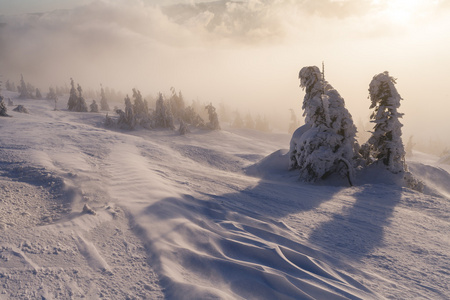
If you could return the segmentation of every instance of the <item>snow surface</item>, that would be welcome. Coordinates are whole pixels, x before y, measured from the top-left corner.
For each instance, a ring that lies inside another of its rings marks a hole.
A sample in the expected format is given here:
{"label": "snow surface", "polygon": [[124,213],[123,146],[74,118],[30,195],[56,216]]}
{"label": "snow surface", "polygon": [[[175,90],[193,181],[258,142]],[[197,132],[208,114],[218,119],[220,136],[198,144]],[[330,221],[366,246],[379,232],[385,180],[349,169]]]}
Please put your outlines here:
{"label": "snow surface", "polygon": [[[169,130],[146,130],[126,131],[108,130],[103,127],[105,113],[76,113],[65,110],[66,101],[59,101],[59,111],[54,111],[54,101],[13,99],[28,109],[29,115],[8,111],[12,118],[0,118],[0,299],[300,299],[449,299],[450,269],[450,178],[448,165],[439,165],[436,157],[417,152],[408,164],[412,172],[427,183],[427,191],[422,194],[395,184],[385,173],[370,171],[360,176],[358,185],[349,188],[345,182],[332,184],[320,183],[313,185],[299,182],[297,172],[288,172],[289,161],[287,151],[290,135],[231,129],[216,131],[195,130],[184,136]],[[92,208],[95,214],[82,212],[85,204]],[[6,97],[16,98],[16,94],[6,92]]]}

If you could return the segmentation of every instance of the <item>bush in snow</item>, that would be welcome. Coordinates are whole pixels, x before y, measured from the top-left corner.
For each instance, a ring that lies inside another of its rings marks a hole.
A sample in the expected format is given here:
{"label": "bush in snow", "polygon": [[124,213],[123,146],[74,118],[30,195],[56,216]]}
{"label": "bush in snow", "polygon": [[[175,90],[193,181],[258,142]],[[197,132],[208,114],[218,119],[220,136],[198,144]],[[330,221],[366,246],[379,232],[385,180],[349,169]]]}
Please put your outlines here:
{"label": "bush in snow", "polygon": [[8,99],[8,106],[14,106],[14,105],[13,101],[9,98]]}
{"label": "bush in snow", "polygon": [[329,83],[324,80],[318,67],[315,66],[302,68],[299,74],[301,86],[306,92],[303,103],[303,106],[306,126],[303,128],[304,132],[293,135],[290,152],[291,161],[290,163],[291,169],[299,169],[301,178],[306,181],[314,181],[335,173],[346,175],[351,185],[351,176],[353,169],[358,163],[358,154],[359,146],[356,140],[356,129],[351,116],[345,107],[345,103],[343,98],[339,94]]}
{"label": "bush in snow", "polygon": [[22,105],[18,105],[17,107],[12,110],[18,112],[23,113],[29,113],[27,109]]}
{"label": "bush in snow", "polygon": [[368,164],[373,163],[381,162],[393,173],[398,173],[406,171],[405,156],[405,152],[401,136],[402,134],[401,129],[402,125],[399,119],[403,116],[397,110],[400,106],[400,102],[401,98],[395,87],[396,81],[387,71],[374,76],[369,87],[369,94],[371,102],[370,108],[375,110],[371,116],[372,121],[375,125],[371,136],[366,144],[363,148],[362,154]]}
{"label": "bush in snow", "polygon": [[90,105],[90,112],[99,112],[99,109],[98,105],[94,99],[93,101]]}
{"label": "bush in snow", "polygon": [[220,130],[220,127],[217,113],[215,107],[214,107],[211,102],[210,104],[205,107],[205,108],[208,112],[209,122],[207,125],[208,128],[212,130]]}

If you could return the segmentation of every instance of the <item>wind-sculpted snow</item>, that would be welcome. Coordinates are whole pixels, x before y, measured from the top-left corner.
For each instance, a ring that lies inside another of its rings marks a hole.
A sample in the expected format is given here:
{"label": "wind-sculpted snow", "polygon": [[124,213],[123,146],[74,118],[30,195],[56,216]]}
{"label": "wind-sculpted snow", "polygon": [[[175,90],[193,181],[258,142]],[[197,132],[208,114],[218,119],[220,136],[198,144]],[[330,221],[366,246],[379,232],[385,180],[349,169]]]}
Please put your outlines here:
{"label": "wind-sculpted snow", "polygon": [[[12,118],[1,119],[2,136],[0,168],[0,220],[0,247],[0,283],[6,296],[10,298],[98,299],[102,298],[185,299],[445,299],[449,297],[450,262],[449,227],[450,203],[443,192],[449,176],[445,170],[418,164],[411,171],[425,174],[436,182],[440,193],[422,194],[405,188],[382,174],[376,177],[377,170],[369,170],[360,177],[362,184],[350,187],[337,181],[330,185],[325,182],[314,185],[299,182],[297,173],[288,171],[289,161],[287,153],[289,138],[280,135],[228,130],[210,132],[199,130],[183,136],[169,130],[143,131],[115,131],[102,128],[103,115],[94,113],[72,113],[65,111],[52,111],[53,102],[21,100],[31,110],[29,115],[12,112]],[[93,214],[83,212],[83,204],[88,204]]]}

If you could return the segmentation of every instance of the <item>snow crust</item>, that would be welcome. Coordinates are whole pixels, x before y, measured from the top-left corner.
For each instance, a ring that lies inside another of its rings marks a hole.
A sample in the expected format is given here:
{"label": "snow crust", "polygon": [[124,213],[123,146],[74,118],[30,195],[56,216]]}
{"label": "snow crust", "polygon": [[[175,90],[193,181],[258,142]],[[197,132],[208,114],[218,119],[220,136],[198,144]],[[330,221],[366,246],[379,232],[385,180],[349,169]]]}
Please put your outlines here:
{"label": "snow crust", "polygon": [[[355,187],[324,182],[313,185],[299,182],[296,173],[288,171],[289,155],[289,136],[224,128],[220,131],[195,131],[183,136],[171,130],[135,131],[106,130],[102,125],[105,115],[98,113],[76,113],[63,110],[63,100],[59,111],[53,111],[54,101],[13,99],[15,103],[26,106],[30,114],[11,112],[11,118],[0,118],[0,299],[163,299],[448,299],[450,276],[450,233],[449,170],[439,165],[436,158],[422,154],[414,156],[416,160],[408,163],[412,172],[427,183],[427,192],[419,193],[402,187],[393,177],[388,178],[375,170],[369,170]],[[85,203],[96,213],[82,213]],[[7,97],[16,98],[11,92]]]}

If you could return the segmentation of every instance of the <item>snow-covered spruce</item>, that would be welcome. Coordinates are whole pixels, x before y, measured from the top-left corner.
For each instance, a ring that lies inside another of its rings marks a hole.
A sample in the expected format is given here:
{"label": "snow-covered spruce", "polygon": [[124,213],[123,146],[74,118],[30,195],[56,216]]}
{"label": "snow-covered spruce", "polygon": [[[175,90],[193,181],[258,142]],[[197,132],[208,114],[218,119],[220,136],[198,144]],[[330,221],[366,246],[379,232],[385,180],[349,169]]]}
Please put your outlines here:
{"label": "snow-covered spruce", "polygon": [[375,109],[371,116],[371,122],[375,124],[373,130],[372,134],[364,148],[363,155],[368,164],[380,162],[386,165],[387,169],[393,173],[398,173],[406,171],[405,156],[405,152],[402,140],[402,125],[399,120],[404,114],[397,112],[402,99],[395,87],[396,80],[386,71],[374,76],[369,86],[369,94],[371,102],[370,109]]}
{"label": "snow-covered spruce", "polygon": [[292,138],[290,150],[290,169],[300,169],[300,176],[303,180],[312,182],[336,173],[347,176],[351,185],[353,169],[358,164],[359,146],[356,140],[356,129],[351,115],[345,107],[344,99],[339,94],[329,83],[324,80],[318,67],[312,66],[301,68],[299,75],[301,86],[306,92],[304,97],[303,106],[306,125],[301,131],[295,132]]}
{"label": "snow-covered spruce", "polygon": [[78,84],[76,91],[73,79],[71,77],[71,85],[70,94],[68,102],[68,108],[70,111],[81,112],[87,112],[88,110],[86,102],[82,94],[82,89],[80,85]]}
{"label": "snow-covered spruce", "polygon": [[212,130],[220,130],[220,126],[217,113],[215,107],[214,107],[211,102],[210,104],[205,107],[205,108],[208,112],[209,122],[207,125],[208,128]]}
{"label": "snow-covered spruce", "polygon": [[90,112],[99,112],[99,109],[98,105],[94,99],[93,101],[90,105]]}
{"label": "snow-covered spruce", "polygon": [[154,114],[154,127],[159,128],[165,128],[174,129],[174,120],[172,112],[169,104],[165,102],[161,93],[160,92],[158,98],[156,102],[156,106]]}
{"label": "snow-covered spruce", "polygon": [[6,117],[10,115],[7,114],[7,108],[3,100],[3,98],[4,97],[0,96],[0,116]]}

